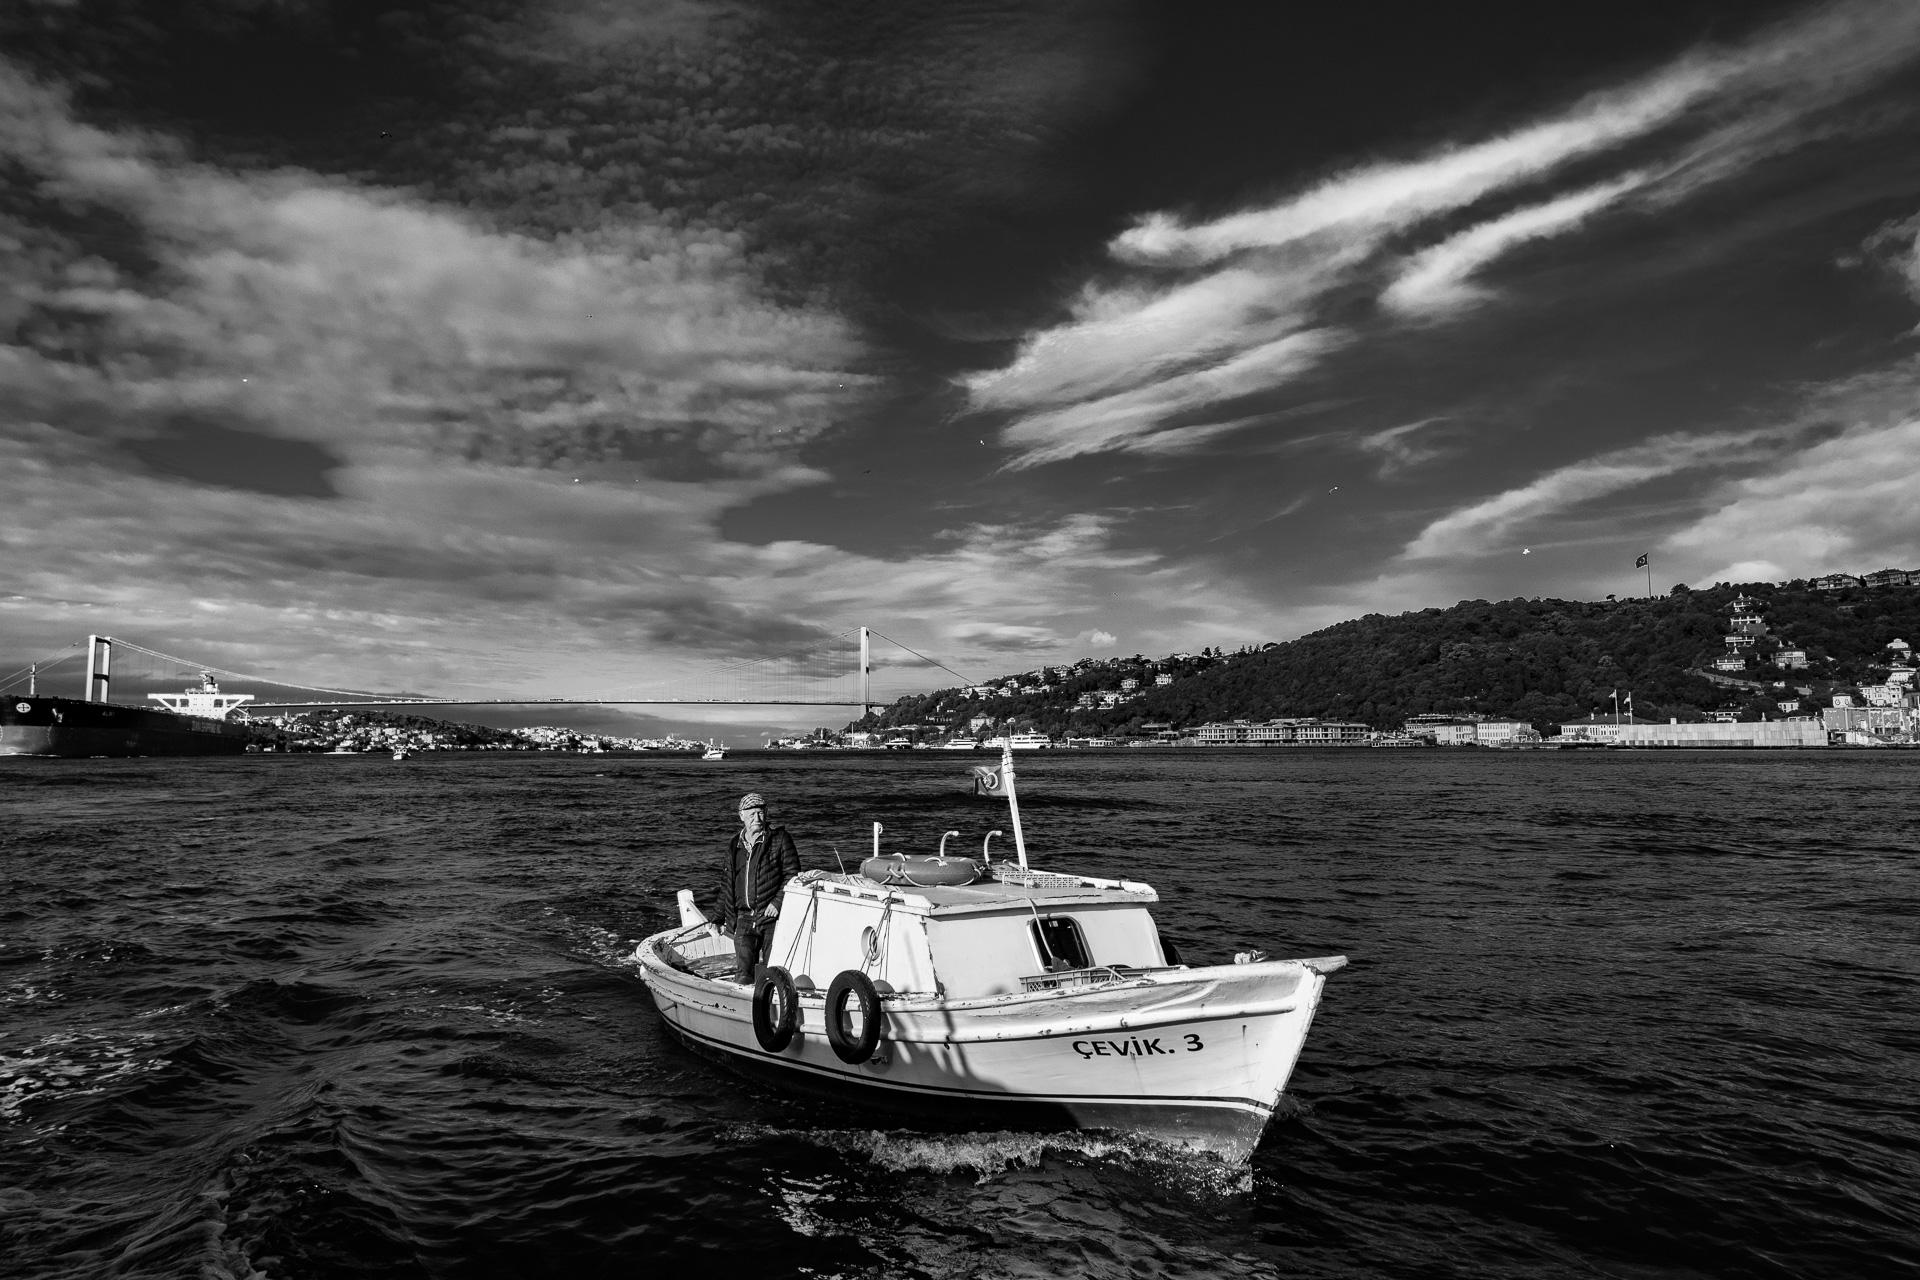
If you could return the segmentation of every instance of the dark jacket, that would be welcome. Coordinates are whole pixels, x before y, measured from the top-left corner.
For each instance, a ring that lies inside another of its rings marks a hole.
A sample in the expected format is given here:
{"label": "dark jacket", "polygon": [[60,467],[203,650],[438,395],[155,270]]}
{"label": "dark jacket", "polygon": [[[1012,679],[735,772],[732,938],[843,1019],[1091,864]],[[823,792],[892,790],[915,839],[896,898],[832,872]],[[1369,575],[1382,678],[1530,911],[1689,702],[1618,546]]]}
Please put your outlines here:
{"label": "dark jacket", "polygon": [[801,866],[795,845],[786,827],[772,827],[766,834],[759,851],[752,855],[748,875],[747,902],[739,902],[739,890],[747,855],[738,832],[731,839],[720,880],[718,900],[721,923],[730,931],[738,929],[741,915],[755,915],[777,900],[786,882],[801,871]]}

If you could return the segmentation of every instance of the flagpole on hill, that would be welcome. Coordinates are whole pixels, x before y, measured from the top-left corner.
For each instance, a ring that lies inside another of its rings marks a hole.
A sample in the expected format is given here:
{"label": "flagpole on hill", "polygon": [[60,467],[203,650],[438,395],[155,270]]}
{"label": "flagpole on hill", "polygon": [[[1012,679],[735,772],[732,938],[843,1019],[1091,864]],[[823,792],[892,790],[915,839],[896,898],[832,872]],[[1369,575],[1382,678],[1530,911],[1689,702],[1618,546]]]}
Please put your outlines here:
{"label": "flagpole on hill", "polygon": [[1650,557],[1649,553],[1643,553],[1636,559],[1636,567],[1644,567],[1647,572],[1647,595],[1650,600],[1652,596]]}

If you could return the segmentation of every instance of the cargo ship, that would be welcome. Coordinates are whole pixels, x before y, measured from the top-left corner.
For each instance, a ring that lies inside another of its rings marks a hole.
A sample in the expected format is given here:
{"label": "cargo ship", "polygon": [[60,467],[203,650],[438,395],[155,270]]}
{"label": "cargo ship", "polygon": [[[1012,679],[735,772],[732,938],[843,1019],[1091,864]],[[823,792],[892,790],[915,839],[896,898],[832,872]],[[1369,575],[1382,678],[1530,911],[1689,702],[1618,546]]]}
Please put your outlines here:
{"label": "cargo ship", "polygon": [[108,757],[230,755],[243,753],[250,737],[245,722],[229,719],[229,713],[254,697],[250,694],[223,694],[211,673],[203,673],[200,684],[178,693],[148,694],[158,707],[114,703],[108,699],[112,638],[92,635],[89,639],[87,679],[84,698],[38,694],[31,685],[27,695],[0,695],[0,756]]}

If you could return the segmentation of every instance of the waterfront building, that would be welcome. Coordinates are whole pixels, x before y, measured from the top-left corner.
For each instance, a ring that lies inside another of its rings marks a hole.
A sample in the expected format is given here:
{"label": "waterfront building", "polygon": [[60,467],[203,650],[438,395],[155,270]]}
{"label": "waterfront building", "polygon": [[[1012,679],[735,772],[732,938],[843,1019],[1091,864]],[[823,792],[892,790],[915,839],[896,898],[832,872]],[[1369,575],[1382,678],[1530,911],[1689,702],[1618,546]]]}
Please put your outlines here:
{"label": "waterfront building", "polygon": [[1568,744],[1598,744],[1625,747],[1666,748],[1715,747],[1787,748],[1826,747],[1830,739],[1825,725],[1810,718],[1797,718],[1772,721],[1680,724],[1676,720],[1663,723],[1645,721],[1616,725],[1601,721],[1583,721],[1562,725],[1561,742]]}
{"label": "waterfront building", "polygon": [[1366,725],[1301,718],[1297,719],[1276,719],[1257,724],[1244,720],[1201,725],[1193,734],[1195,741],[1201,746],[1363,746],[1370,740],[1370,731]]}
{"label": "waterfront building", "polygon": [[1507,718],[1477,717],[1440,723],[1428,723],[1417,736],[1430,738],[1436,746],[1475,746],[1503,748],[1542,741],[1539,733],[1526,722]]}

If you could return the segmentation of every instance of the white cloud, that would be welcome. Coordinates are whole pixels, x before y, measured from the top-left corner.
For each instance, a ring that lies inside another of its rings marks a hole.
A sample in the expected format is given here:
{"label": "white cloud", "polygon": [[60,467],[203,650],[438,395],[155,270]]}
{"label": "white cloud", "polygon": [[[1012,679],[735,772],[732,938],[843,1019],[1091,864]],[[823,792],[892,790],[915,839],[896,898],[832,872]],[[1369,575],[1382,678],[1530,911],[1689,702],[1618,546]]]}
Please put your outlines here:
{"label": "white cloud", "polygon": [[1668,435],[1553,470],[1526,484],[1478,501],[1430,522],[1401,552],[1403,560],[1483,556],[1503,551],[1510,535],[1530,522],[1565,516],[1569,509],[1686,470],[1707,466],[1724,466],[1750,459],[1768,438],[1760,432],[1692,436]]}
{"label": "white cloud", "polygon": [[1472,227],[1412,256],[1380,297],[1384,307],[1408,315],[1451,313],[1485,298],[1491,291],[1470,281],[1473,274],[1519,246],[1570,231],[1644,184],[1640,177],[1629,177],[1516,210]]}
{"label": "white cloud", "polygon": [[1915,299],[1920,301],[1920,215],[1887,223],[1870,236],[1864,247],[1869,257],[1878,262],[1897,277]]}
{"label": "white cloud", "polygon": [[1888,424],[1859,424],[1836,437],[1791,454],[1759,474],[1728,481],[1711,496],[1709,512],[1664,539],[1664,545],[1693,564],[1711,566],[1694,576],[1701,582],[1754,580],[1753,565],[1762,562],[1777,569],[1764,577],[1814,576],[1835,571],[1859,573],[1887,567],[1920,568],[1920,418],[1908,418]]}
{"label": "white cloud", "polygon": [[[1240,353],[1272,344],[1280,334],[1336,328],[1323,312],[1378,275],[1387,314],[1431,320],[1489,300],[1470,278],[1518,247],[1578,230],[1602,210],[1631,199],[1651,209],[1684,198],[1803,142],[1815,116],[1912,59],[1920,44],[1920,7],[1891,0],[1856,0],[1770,27],[1740,46],[1689,55],[1622,88],[1588,96],[1559,115],[1482,142],[1444,148],[1424,157],[1356,168],[1269,206],[1195,223],[1160,212],[1143,218],[1109,246],[1119,278],[1084,290],[1067,321],[1027,338],[1013,364],[966,380],[973,408],[1012,413],[1002,439],[1016,450],[1011,467],[1031,466],[1094,452],[1185,451],[1250,424],[1189,422],[1184,435],[1159,435],[1167,419],[1218,404],[1193,379],[1197,366],[1229,367]],[[1540,189],[1577,165],[1600,164],[1630,143],[1640,146],[1632,171],[1559,195]],[[1275,367],[1252,389],[1279,390],[1303,371],[1299,363]],[[1465,231],[1444,220],[1489,205]]]}
{"label": "white cloud", "polygon": [[1361,450],[1382,456],[1381,475],[1391,475],[1422,464],[1446,453],[1449,448],[1433,438],[1449,424],[1448,419],[1436,416],[1424,418],[1366,434],[1354,442]]}
{"label": "white cloud", "polygon": [[684,433],[700,453],[732,469],[781,468],[806,439],[828,429],[863,380],[846,372],[860,350],[834,316],[776,305],[763,299],[737,236],[637,223],[568,242],[501,233],[453,211],[295,171],[239,175],[182,160],[165,141],[93,128],[71,118],[63,99],[0,62],[0,149],[66,202],[107,207],[127,219],[165,272],[140,277],[76,253],[58,228],[16,228],[35,248],[16,287],[27,300],[88,316],[108,354],[92,393],[132,408],[226,406],[279,434],[342,442],[429,442],[420,419],[460,420],[468,440],[609,423],[630,434]]}
{"label": "white cloud", "polygon": [[1303,306],[1321,295],[1347,263],[1336,257],[1260,263],[1255,269],[1230,269],[1171,287],[1144,284],[1105,289],[1087,288],[1074,308],[1074,319],[1029,338],[1012,365],[962,379],[974,403],[983,409],[1022,408],[1085,400],[1133,387],[1159,375],[1178,377],[1256,345],[1271,343],[1299,328]]}
{"label": "white cloud", "polygon": [[1345,334],[1325,329],[1286,334],[1215,365],[1167,377],[1157,382],[1098,398],[1028,415],[1005,428],[1003,438],[1023,449],[1007,465],[1017,469],[1110,449],[1144,452],[1188,448],[1242,426],[1238,421],[1168,428],[1162,424],[1175,416],[1275,388],[1309,370],[1346,342]]}
{"label": "white cloud", "polygon": [[1330,233],[1371,245],[1396,230],[1472,204],[1493,193],[1536,179],[1580,158],[1639,136],[1669,121],[1712,91],[1718,78],[1710,67],[1690,60],[1636,88],[1587,98],[1562,117],[1481,143],[1449,149],[1417,161],[1378,164],[1347,172],[1272,208],[1248,211],[1194,226],[1182,226],[1166,214],[1151,215],[1116,239],[1113,250],[1119,259],[1144,265],[1210,263],[1253,249],[1278,247]]}

